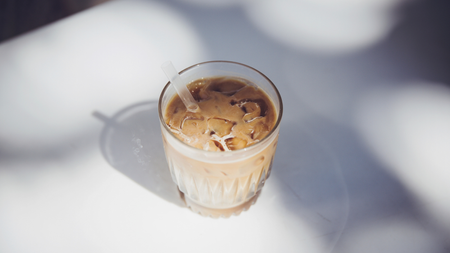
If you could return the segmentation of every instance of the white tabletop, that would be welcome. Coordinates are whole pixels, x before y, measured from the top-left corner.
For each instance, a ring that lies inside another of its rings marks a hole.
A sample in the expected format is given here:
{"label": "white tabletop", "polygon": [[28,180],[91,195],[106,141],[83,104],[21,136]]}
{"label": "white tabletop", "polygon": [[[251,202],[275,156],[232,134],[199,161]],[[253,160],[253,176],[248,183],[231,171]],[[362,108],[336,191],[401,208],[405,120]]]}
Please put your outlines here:
{"label": "white tabletop", "polygon": [[[443,4],[419,2],[394,17],[390,11],[402,1],[367,1],[379,7],[353,6],[349,1],[341,0],[344,10],[304,0],[293,3],[286,1],[260,3],[233,1],[157,1],[127,0],[106,3],[0,44],[0,252],[329,252],[444,252],[450,245],[450,201],[446,179],[450,177],[450,88],[448,38],[441,34],[444,29],[439,14]],[[277,85],[283,98],[284,110],[278,147],[271,175],[255,205],[241,215],[223,219],[205,218],[186,209],[171,178],[165,160],[157,111],[157,102],[160,92],[167,81],[160,67],[168,59],[180,70],[198,62],[213,60],[231,60],[249,65],[263,72]],[[307,7],[317,15],[296,17],[295,8],[302,10]],[[314,22],[331,10],[332,16],[314,27]],[[421,8],[429,11],[422,14],[416,10]],[[361,18],[369,10],[376,10]]]}

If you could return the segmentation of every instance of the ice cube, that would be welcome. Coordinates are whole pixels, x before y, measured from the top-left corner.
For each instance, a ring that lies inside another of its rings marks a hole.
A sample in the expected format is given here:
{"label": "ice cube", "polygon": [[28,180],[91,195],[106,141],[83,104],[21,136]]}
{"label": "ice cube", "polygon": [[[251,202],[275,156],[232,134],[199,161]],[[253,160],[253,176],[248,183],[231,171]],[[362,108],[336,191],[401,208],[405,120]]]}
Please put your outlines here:
{"label": "ice cube", "polygon": [[252,139],[256,140],[260,140],[266,136],[269,132],[269,127],[265,124],[261,122],[262,123],[256,124],[251,135]]}
{"label": "ice cube", "polygon": [[241,105],[241,109],[243,110],[245,114],[243,118],[244,122],[246,122],[247,123],[252,121],[257,118],[261,117],[261,109],[259,105],[257,103],[253,102],[246,102]]}
{"label": "ice cube", "polygon": [[229,138],[225,140],[226,146],[227,144],[228,149],[233,150],[241,149],[246,147],[247,143],[247,141],[237,137],[232,137],[234,138]]}
{"label": "ice cube", "polygon": [[246,84],[240,81],[232,79],[222,78],[223,79],[218,79],[214,80],[214,82],[209,85],[208,90],[219,92],[227,96],[231,96],[233,95],[247,85],[244,85]]}
{"label": "ice cube", "polygon": [[204,90],[206,90],[205,88],[211,81],[208,79],[199,79],[201,80],[193,81],[195,82],[189,84],[188,87],[189,90],[194,98],[197,102],[208,99],[209,97],[208,93]]}
{"label": "ice cube", "polygon": [[265,116],[266,116],[268,110],[268,106],[265,100],[263,99],[251,99],[245,98],[247,99],[242,99],[237,101],[235,100],[231,101],[230,104],[232,105],[237,104],[243,110],[244,110],[243,106],[249,103],[253,103],[257,104],[260,110],[260,116],[264,117]]}
{"label": "ice cube", "polygon": [[226,136],[227,135],[231,133],[232,128],[234,125],[234,123],[226,119],[220,118],[212,118],[208,120],[208,128],[211,132],[211,134],[214,134],[220,137]]}
{"label": "ice cube", "polygon": [[210,151],[224,151],[224,148],[221,143],[215,140],[208,140],[210,141],[206,144],[205,149],[205,150]]}
{"label": "ice cube", "polygon": [[186,111],[185,116],[185,118],[194,119],[199,119],[203,120],[204,118],[200,113],[196,112],[194,112]]}
{"label": "ice cube", "polygon": [[181,129],[182,133],[188,136],[190,136],[202,134],[206,132],[207,128],[206,119],[205,121],[204,117],[197,113],[195,113],[187,112],[181,123]]}

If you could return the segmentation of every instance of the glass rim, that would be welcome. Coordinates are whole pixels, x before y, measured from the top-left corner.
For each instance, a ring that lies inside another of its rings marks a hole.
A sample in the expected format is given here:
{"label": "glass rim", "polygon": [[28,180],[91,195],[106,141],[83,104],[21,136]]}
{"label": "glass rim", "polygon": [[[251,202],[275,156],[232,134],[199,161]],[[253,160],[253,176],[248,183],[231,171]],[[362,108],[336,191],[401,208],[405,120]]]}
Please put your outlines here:
{"label": "glass rim", "polygon": [[[226,151],[216,152],[218,151],[210,151],[197,148],[191,146],[177,138],[172,132],[165,122],[162,112],[162,100],[163,96],[166,92],[170,86],[171,82],[169,80],[161,92],[158,103],[158,111],[159,119],[161,124],[169,134],[185,147],[195,152],[206,152],[210,154],[225,154],[230,153],[237,154],[250,151],[258,147],[273,135],[278,128],[282,117],[283,111],[283,104],[281,96],[277,88],[273,83],[268,77],[258,70],[250,66],[237,62],[231,61],[217,60],[215,61],[207,61],[198,63],[190,66],[184,69],[179,72],[180,75],[185,72],[199,66],[214,63],[222,63],[235,65],[239,65],[246,68],[250,69],[254,71],[266,79],[274,90],[278,99],[279,103],[279,110],[276,122],[274,126],[271,130],[263,139],[256,143],[242,149]],[[258,85],[259,89],[261,87]]]}

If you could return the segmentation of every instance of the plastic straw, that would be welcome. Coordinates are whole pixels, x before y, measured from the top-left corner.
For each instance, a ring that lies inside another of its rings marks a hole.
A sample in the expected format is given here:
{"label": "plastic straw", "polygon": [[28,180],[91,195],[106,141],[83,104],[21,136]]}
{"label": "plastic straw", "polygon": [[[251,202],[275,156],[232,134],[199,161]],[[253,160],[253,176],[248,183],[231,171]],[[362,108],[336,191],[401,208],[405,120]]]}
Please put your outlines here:
{"label": "plastic straw", "polygon": [[176,70],[171,61],[169,61],[164,63],[161,67],[167,77],[173,85],[174,86],[177,93],[186,107],[188,111],[194,112],[198,112],[199,111],[199,107],[197,103],[186,86],[186,84]]}

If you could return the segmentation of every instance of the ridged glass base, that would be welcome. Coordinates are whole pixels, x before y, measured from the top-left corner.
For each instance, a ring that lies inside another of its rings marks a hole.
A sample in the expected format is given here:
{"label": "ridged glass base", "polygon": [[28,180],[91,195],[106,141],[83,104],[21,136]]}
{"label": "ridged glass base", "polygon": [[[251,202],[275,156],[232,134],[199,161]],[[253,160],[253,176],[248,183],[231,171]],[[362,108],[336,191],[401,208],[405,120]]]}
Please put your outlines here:
{"label": "ridged glass base", "polygon": [[254,196],[244,203],[237,206],[231,208],[217,209],[205,207],[200,205],[194,201],[187,197],[180,191],[180,194],[185,202],[187,207],[192,211],[206,217],[219,218],[229,218],[231,215],[238,216],[241,212],[246,211],[254,204],[255,204],[259,196],[261,191],[258,191]]}
{"label": "ridged glass base", "polygon": [[258,152],[251,154],[247,158],[234,161],[217,163],[215,160],[207,162],[187,156],[181,153],[166,142],[165,141],[166,156],[172,178],[177,185],[179,190],[184,195],[186,204],[195,212],[199,213],[204,216],[210,216],[215,218],[222,217],[228,217],[232,215],[237,215],[246,210],[255,202],[262,189],[270,175],[277,143],[277,135],[265,148]]}
{"label": "ridged glass base", "polygon": [[[192,154],[187,155],[181,152],[170,144],[163,135],[164,147],[169,168],[172,178],[184,196],[186,205],[195,212],[204,216],[208,216],[216,218],[240,214],[241,212],[249,209],[251,205],[255,203],[262,189],[270,175],[276,148],[278,136],[277,135],[259,149],[247,151],[246,153],[220,152],[208,154],[214,158],[209,157],[204,154],[200,155]],[[222,154],[225,157],[215,157]]]}

